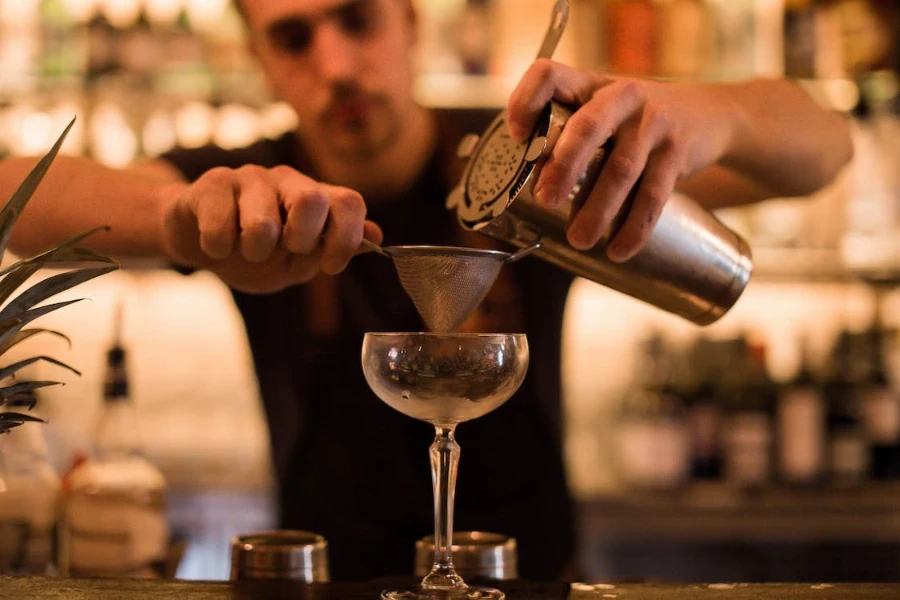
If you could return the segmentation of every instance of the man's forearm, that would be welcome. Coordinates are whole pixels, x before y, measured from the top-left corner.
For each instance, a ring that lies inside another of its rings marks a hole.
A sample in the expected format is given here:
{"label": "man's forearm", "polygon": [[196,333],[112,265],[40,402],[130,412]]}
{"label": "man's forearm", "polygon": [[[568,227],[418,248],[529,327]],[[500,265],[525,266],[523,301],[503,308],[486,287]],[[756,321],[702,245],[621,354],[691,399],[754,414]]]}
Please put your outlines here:
{"label": "man's forearm", "polygon": [[[85,240],[85,245],[114,256],[163,257],[161,226],[163,206],[166,198],[176,193],[182,184],[173,179],[158,179],[132,172],[109,169],[87,159],[58,156],[20,217],[13,231],[10,247],[16,254],[27,256],[44,250],[73,234],[102,225],[110,226],[110,232],[99,233]],[[0,201],[6,202],[36,162],[36,158],[15,158],[0,162]]]}
{"label": "man's forearm", "polygon": [[853,155],[848,119],[838,113],[823,109],[795,84],[782,80],[758,80],[750,82],[723,86],[722,93],[725,107],[730,107],[734,125],[729,146],[720,161],[721,165],[754,182],[770,192],[770,196],[804,196],[812,193],[829,183]]}

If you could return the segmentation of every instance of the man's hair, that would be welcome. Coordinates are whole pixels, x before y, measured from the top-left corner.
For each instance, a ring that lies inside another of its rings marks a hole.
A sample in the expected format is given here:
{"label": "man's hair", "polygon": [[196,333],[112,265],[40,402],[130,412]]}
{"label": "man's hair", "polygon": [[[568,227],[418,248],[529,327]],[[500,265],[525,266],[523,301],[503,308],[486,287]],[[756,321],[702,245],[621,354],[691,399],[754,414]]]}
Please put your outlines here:
{"label": "man's hair", "polygon": [[233,4],[235,7],[238,13],[246,24],[246,15],[245,8],[241,0],[232,0]]}

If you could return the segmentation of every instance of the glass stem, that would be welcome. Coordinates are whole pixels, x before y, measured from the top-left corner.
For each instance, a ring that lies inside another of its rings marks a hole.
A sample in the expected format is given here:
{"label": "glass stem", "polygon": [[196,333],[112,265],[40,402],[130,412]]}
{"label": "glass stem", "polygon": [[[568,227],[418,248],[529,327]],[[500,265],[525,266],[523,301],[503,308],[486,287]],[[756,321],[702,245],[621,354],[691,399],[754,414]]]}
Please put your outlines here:
{"label": "glass stem", "polygon": [[455,426],[445,427],[437,425],[435,438],[430,448],[434,499],[435,529],[434,563],[431,572],[422,580],[423,588],[446,590],[465,589],[466,585],[463,580],[455,571],[452,558],[453,509],[460,448],[454,437]]}

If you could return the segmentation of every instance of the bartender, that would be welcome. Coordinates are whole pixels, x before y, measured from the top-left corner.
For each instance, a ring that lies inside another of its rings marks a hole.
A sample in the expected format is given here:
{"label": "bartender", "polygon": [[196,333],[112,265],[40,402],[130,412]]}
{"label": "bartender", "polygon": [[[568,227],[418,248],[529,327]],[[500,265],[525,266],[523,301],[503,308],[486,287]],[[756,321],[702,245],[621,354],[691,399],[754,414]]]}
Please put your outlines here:
{"label": "bartender", "polygon": [[[240,0],[250,46],[274,92],[297,112],[297,130],[243,149],[177,149],[153,161],[114,171],[83,158],[59,157],[14,230],[11,246],[17,253],[34,253],[71,234],[106,223],[112,231],[86,240],[96,249],[120,256],[158,256],[187,269],[210,269],[230,287],[246,326],[268,420],[278,487],[281,527],[313,530],[327,537],[333,579],[354,580],[411,572],[415,540],[432,531],[430,470],[422,452],[433,435],[428,426],[397,413],[374,397],[360,372],[359,351],[364,331],[419,331],[423,325],[387,260],[372,254],[357,256],[362,238],[396,244],[486,244],[463,233],[442,203],[460,174],[452,151],[463,134],[483,129],[491,115],[427,109],[415,103],[412,52],[417,40],[417,16],[412,0]],[[614,135],[617,143],[592,193],[568,229],[568,240],[578,250],[595,246],[640,176],[636,198],[623,227],[608,246],[609,258],[625,262],[645,244],[669,195],[676,187],[712,208],[776,197],[808,195],[829,182],[852,155],[848,128],[842,116],[825,111],[787,81],[759,80],[725,84],[660,82],[609,76],[541,59],[529,68],[509,100],[511,134],[522,139],[550,98],[578,107],[536,183],[537,199],[550,207],[565,197],[595,148]],[[506,405],[458,432],[464,451],[457,489],[456,528],[498,531],[518,538],[520,576],[539,580],[572,577],[576,542],[573,507],[563,463],[560,387],[560,341],[562,316],[571,277],[543,261],[530,259],[511,264],[463,330],[526,332],[533,353],[524,385]],[[35,160],[23,157],[0,164],[0,196],[9,197]]]}

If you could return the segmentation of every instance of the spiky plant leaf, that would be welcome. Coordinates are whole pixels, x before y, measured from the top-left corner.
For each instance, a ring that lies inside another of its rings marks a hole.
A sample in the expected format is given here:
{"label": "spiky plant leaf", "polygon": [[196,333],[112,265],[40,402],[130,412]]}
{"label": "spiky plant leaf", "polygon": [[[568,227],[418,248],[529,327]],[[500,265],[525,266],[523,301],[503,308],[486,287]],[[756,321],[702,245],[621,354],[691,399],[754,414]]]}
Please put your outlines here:
{"label": "spiky plant leaf", "polygon": [[10,432],[8,431],[27,422],[33,422],[46,423],[43,419],[29,415],[12,412],[0,413],[0,434]]}
{"label": "spiky plant leaf", "polygon": [[118,265],[113,264],[101,267],[90,267],[62,273],[52,276],[34,285],[14,299],[0,311],[0,319],[19,318],[35,305],[61,292],[69,289],[81,283],[117,269]]}
{"label": "spiky plant leaf", "polygon": [[71,300],[47,305],[27,311],[22,318],[12,319],[7,319],[0,321],[0,344],[3,344],[29,322],[48,313],[58,309],[83,300],[84,299],[75,299]]}
{"label": "spiky plant leaf", "polygon": [[[54,330],[40,328],[22,329],[29,323],[42,316],[81,300],[76,299],[39,306],[36,305],[62,292],[120,267],[115,261],[97,252],[77,246],[86,237],[105,227],[99,227],[70,237],[54,247],[33,257],[21,260],[0,271],[0,305],[7,303],[0,311],[0,356],[19,343],[39,333],[46,332],[63,338],[71,344],[69,338]],[[0,212],[0,261],[5,253],[16,221],[33,195],[59,151],[66,136],[74,124],[73,118],[50,150],[35,166]],[[55,381],[22,381],[0,388],[0,405],[32,408],[37,400],[35,390],[62,383]],[[27,366],[41,360],[54,364],[80,375],[79,371],[52,357],[42,355],[24,359],[0,369],[0,380],[8,378]],[[38,418],[14,412],[0,412],[0,434],[29,421],[44,422]],[[14,298],[13,294],[41,269],[49,266],[67,270],[49,277],[33,285]]]}
{"label": "spiky plant leaf", "polygon": [[57,385],[64,385],[60,382],[54,381],[25,381],[6,386],[0,387],[0,403],[5,403],[6,399],[15,396],[24,392]]}
{"label": "spiky plant leaf", "polygon": [[59,151],[68,133],[76,120],[73,118],[50,150],[37,164],[27,176],[0,213],[0,260],[2,260],[8,245],[14,224],[37,188]]}
{"label": "spiky plant leaf", "polygon": [[40,360],[54,364],[70,371],[77,375],[81,374],[79,371],[63,362],[48,356],[41,355],[39,356],[31,357],[17,362],[4,368],[0,368],[0,381],[14,374],[23,368],[32,364]]}
{"label": "spiky plant leaf", "polygon": [[40,269],[46,266],[51,266],[55,268],[75,268],[95,264],[118,265],[115,261],[92,250],[74,245],[89,235],[99,230],[109,228],[96,228],[73,237],[59,245],[32,258],[21,260],[1,271],[0,276],[5,276],[0,283],[0,304],[6,301],[12,294],[19,287]]}
{"label": "spiky plant leaf", "polygon": [[[99,231],[109,231],[109,226],[100,226],[72,236],[55,246],[33,257],[22,259],[0,271],[0,276],[3,276],[26,264],[49,262],[53,261],[74,264],[92,262],[115,263],[111,258],[91,250],[76,246],[79,242]],[[69,250],[70,254],[59,254]]]}
{"label": "spiky plant leaf", "polygon": [[33,390],[27,390],[5,399],[5,406],[11,409],[24,408],[30,410],[37,404],[37,393]]}
{"label": "spiky plant leaf", "polygon": [[72,343],[70,338],[62,333],[54,330],[43,328],[32,328],[30,329],[24,329],[16,332],[2,343],[0,343],[0,356],[19,343],[24,341],[35,335],[42,333],[50,334],[61,338],[67,342],[69,349]]}

